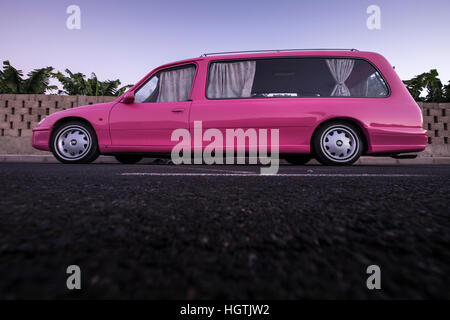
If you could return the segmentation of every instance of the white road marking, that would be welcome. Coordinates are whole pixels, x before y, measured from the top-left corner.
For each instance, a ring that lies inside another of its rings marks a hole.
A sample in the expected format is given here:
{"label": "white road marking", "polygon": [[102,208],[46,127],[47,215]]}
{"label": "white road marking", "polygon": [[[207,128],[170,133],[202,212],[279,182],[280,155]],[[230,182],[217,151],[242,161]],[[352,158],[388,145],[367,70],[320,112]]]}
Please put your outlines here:
{"label": "white road marking", "polygon": [[223,176],[246,177],[258,177],[262,176],[279,177],[418,177],[427,176],[429,175],[415,174],[364,174],[366,173],[358,174],[324,174],[316,173],[318,174],[310,173],[302,174],[300,173],[267,175],[256,173],[176,173],[174,172],[170,173],[148,172],[131,172],[127,173],[122,173],[119,175],[126,176]]}
{"label": "white road marking", "polygon": [[211,171],[218,172],[235,173],[242,173],[246,174],[247,173],[255,173],[251,171],[238,171],[234,170],[220,169],[204,168],[186,167],[182,169],[195,170]]}

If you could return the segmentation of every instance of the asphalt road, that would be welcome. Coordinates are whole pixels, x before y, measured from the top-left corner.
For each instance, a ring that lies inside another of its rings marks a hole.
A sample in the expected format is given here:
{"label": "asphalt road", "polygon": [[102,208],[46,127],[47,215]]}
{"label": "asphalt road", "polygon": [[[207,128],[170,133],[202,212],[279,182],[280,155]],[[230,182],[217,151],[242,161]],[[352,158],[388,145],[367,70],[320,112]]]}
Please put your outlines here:
{"label": "asphalt road", "polygon": [[[367,298],[450,298],[450,166],[363,166],[343,167],[303,166],[281,166],[281,176],[258,176],[258,166],[193,166],[100,164],[80,165],[0,163],[0,298],[160,298],[165,299],[228,298],[232,299]],[[66,267],[75,264],[82,270],[82,290],[69,291],[66,287]],[[373,264],[381,267],[381,290],[368,290],[366,286],[366,267]]]}

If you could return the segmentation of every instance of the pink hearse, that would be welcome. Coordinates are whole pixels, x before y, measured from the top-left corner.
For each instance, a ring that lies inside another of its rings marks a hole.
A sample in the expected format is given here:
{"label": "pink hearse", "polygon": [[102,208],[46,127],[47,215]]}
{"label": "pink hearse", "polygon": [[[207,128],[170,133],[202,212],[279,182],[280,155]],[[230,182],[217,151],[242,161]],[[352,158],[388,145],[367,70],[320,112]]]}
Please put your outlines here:
{"label": "pink hearse", "polygon": [[179,142],[170,140],[172,132],[177,129],[193,130],[194,121],[201,121],[203,130],[214,128],[224,132],[229,128],[279,129],[279,156],[294,164],[302,164],[314,157],[324,165],[350,165],[362,155],[405,157],[404,153],[418,152],[425,149],[427,138],[423,128],[421,111],[387,60],[379,54],[348,49],[313,50],[279,50],[206,54],[200,57],[167,64],[155,69],[114,102],[85,106],[54,113],[44,119],[33,131],[33,148],[51,151],[58,160],[64,163],[88,163],[93,161],[101,154],[115,156],[121,163],[136,163],[145,156],[170,155],[172,148]]}

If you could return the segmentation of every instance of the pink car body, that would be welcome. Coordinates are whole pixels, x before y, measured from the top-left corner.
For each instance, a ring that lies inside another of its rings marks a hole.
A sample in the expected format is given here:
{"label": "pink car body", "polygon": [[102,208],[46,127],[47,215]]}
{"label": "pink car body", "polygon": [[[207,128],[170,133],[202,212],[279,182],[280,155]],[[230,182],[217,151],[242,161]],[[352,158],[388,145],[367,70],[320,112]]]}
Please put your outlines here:
{"label": "pink car body", "polygon": [[[196,69],[193,83],[188,101],[156,103],[123,103],[123,96],[110,103],[85,106],[53,113],[44,120],[33,132],[32,145],[37,149],[50,151],[50,140],[53,129],[60,123],[76,119],[88,122],[96,132],[100,154],[137,153],[145,154],[160,153],[170,153],[177,141],[171,141],[171,134],[175,129],[184,128],[192,131],[194,121],[202,121],[203,129],[214,128],[221,130],[228,128],[279,128],[279,154],[306,154],[311,152],[311,140],[314,132],[322,123],[335,119],[345,119],[357,125],[363,132],[366,144],[364,154],[371,155],[424,151],[427,141],[426,131],[423,127],[421,111],[388,61],[379,54],[371,52],[349,51],[293,51],[281,52],[242,54],[207,56],[170,63],[155,69],[130,89],[125,95],[132,93],[154,74],[164,69],[194,64]],[[321,57],[358,58],[367,60],[380,72],[389,89],[389,95],[385,97],[368,98],[342,97],[303,97],[232,99],[208,99],[205,93],[209,65],[212,61],[266,58],[275,57]]]}

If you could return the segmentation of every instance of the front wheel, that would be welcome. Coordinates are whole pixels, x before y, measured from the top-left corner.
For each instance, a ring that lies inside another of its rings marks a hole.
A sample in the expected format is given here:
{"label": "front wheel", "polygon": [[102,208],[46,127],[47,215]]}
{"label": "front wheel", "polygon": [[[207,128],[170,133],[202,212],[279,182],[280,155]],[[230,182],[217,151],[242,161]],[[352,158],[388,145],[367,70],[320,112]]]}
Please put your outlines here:
{"label": "front wheel", "polygon": [[123,164],[134,164],[140,161],[143,157],[138,155],[116,155],[115,158],[118,161]]}
{"label": "front wheel", "polygon": [[327,165],[350,165],[357,161],[361,155],[363,147],[363,143],[360,131],[355,125],[344,121],[333,121],[320,127],[314,136],[313,141],[313,146],[316,158],[321,163]]}
{"label": "front wheel", "polygon": [[63,124],[55,129],[52,134],[50,142],[50,147],[52,152],[56,159],[63,163],[89,163],[94,161],[99,155],[97,139],[95,132],[90,125],[79,121],[72,121]]}

